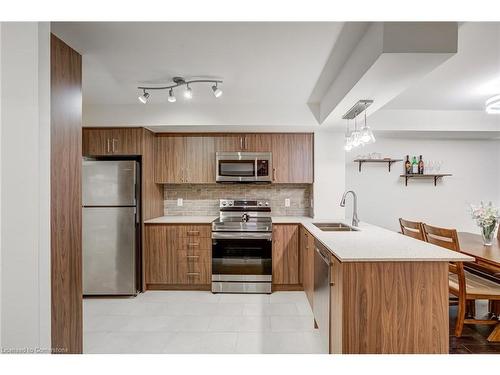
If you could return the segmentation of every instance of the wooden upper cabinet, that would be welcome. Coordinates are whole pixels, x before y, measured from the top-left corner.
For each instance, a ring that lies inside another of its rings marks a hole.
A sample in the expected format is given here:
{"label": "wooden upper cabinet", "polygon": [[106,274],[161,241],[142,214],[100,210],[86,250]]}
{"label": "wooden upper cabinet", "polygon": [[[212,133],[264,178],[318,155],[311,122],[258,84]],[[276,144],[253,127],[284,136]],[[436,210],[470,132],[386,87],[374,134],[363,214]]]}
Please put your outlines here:
{"label": "wooden upper cabinet", "polygon": [[159,136],[156,140],[156,164],[155,183],[215,183],[215,141],[214,137],[204,136]]}
{"label": "wooden upper cabinet", "polygon": [[273,224],[272,265],[272,283],[278,285],[296,285],[300,284],[299,267],[300,267],[299,252],[299,225],[295,224]]}
{"label": "wooden upper cabinet", "polygon": [[222,135],[214,137],[215,141],[215,151],[223,152],[244,151],[244,134],[231,134],[229,135]]}
{"label": "wooden upper cabinet", "polygon": [[142,128],[104,128],[100,129],[94,128],[83,128],[83,155],[90,156],[123,155],[138,155],[142,154]]}
{"label": "wooden upper cabinet", "polygon": [[215,173],[215,140],[213,137],[203,136],[196,136],[194,137],[185,137],[185,169],[184,182],[189,183],[214,183],[216,178]]}
{"label": "wooden upper cabinet", "polygon": [[244,141],[243,143],[245,147],[245,151],[252,152],[272,152],[272,139],[270,134],[264,134],[248,134],[244,135]]}
{"label": "wooden upper cabinet", "polygon": [[113,154],[122,155],[140,155],[142,152],[142,129],[138,128],[125,128],[121,129],[113,129],[112,132],[111,147]]}
{"label": "wooden upper cabinet", "polygon": [[273,168],[273,183],[313,183],[313,168],[313,134],[282,133],[284,134],[272,134]]}
{"label": "wooden upper cabinet", "polygon": [[178,136],[161,136],[156,137],[155,152],[155,183],[184,183],[184,178],[185,148],[185,142],[184,137]]}

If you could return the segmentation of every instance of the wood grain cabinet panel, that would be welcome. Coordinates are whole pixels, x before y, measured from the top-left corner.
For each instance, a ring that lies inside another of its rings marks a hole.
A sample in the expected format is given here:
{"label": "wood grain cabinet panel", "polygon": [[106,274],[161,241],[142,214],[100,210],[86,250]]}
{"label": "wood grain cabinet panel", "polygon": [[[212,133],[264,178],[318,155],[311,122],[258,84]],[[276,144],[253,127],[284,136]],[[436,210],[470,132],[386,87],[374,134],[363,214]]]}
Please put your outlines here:
{"label": "wood grain cabinet panel", "polygon": [[262,133],[264,134],[244,134],[244,151],[253,152],[272,152],[272,138],[270,134]]}
{"label": "wood grain cabinet panel", "polygon": [[142,140],[143,128],[83,128],[83,155],[90,156],[123,155],[138,155],[142,154]]}
{"label": "wood grain cabinet panel", "polygon": [[240,134],[229,134],[227,135],[221,135],[214,137],[215,145],[215,151],[224,152],[240,151],[244,151],[244,144],[243,146],[244,139],[244,135]]}
{"label": "wood grain cabinet panel", "polygon": [[155,179],[157,183],[215,183],[215,138],[208,136],[158,136],[156,144],[156,170]]}
{"label": "wood grain cabinet panel", "polygon": [[278,285],[296,285],[300,283],[299,270],[299,225],[295,224],[273,224],[273,231],[272,268],[273,277],[272,275],[273,284]]}
{"label": "wood grain cabinet panel", "polygon": [[111,148],[113,155],[138,155],[142,154],[142,128],[122,128],[118,129],[112,129]]}
{"label": "wood grain cabinet panel", "polygon": [[302,277],[301,281],[303,286],[304,291],[312,309],[313,305],[314,283],[314,238],[305,228],[301,226],[300,231],[300,240],[301,262],[301,268]]}
{"label": "wood grain cabinet panel", "polygon": [[192,225],[148,224],[145,229],[145,255],[146,289],[156,289],[159,285],[164,289],[181,289],[185,286],[194,286],[199,285],[209,287],[211,280],[211,230],[210,225]]}
{"label": "wood grain cabinet panel", "polygon": [[176,271],[178,245],[177,240],[177,227],[165,225],[145,225],[145,246],[144,250],[145,268],[145,276],[146,284],[152,284],[159,283],[172,284],[176,282],[177,269]]}
{"label": "wood grain cabinet panel", "polygon": [[155,158],[155,183],[184,183],[185,150],[185,145],[184,138],[179,136],[161,136],[156,137]]}
{"label": "wood grain cabinet panel", "polygon": [[272,134],[272,141],[273,163],[273,183],[313,183],[313,134],[301,134],[291,133],[289,134]]}
{"label": "wood grain cabinet panel", "polygon": [[215,183],[215,141],[213,137],[203,136],[197,136],[193,137],[185,137],[185,153],[185,183]]}

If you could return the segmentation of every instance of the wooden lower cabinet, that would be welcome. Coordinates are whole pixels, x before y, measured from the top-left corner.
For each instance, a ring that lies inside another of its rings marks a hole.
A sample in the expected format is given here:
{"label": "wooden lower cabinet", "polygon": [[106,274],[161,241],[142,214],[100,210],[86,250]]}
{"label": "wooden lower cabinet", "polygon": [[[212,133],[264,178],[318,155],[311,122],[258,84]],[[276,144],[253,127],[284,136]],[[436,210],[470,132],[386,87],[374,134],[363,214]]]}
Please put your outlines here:
{"label": "wooden lower cabinet", "polygon": [[300,266],[299,247],[299,224],[273,224],[273,231],[272,260],[272,281],[274,290],[297,289],[299,290],[303,288],[300,284],[300,274],[299,270]]}
{"label": "wooden lower cabinet", "polygon": [[342,263],[332,256],[331,272],[330,341],[330,353],[337,354],[448,354],[449,350],[448,294],[447,262],[354,262]]}
{"label": "wooden lower cabinet", "polygon": [[211,281],[211,230],[210,225],[182,225],[160,224],[146,224],[145,229],[144,268],[146,285],[146,289],[177,289],[181,286],[198,286],[202,289],[209,289]]}
{"label": "wooden lower cabinet", "polygon": [[310,304],[312,309],[313,304],[314,284],[314,238],[305,228],[301,226],[300,229],[300,236],[301,270],[301,280],[303,287],[305,293]]}

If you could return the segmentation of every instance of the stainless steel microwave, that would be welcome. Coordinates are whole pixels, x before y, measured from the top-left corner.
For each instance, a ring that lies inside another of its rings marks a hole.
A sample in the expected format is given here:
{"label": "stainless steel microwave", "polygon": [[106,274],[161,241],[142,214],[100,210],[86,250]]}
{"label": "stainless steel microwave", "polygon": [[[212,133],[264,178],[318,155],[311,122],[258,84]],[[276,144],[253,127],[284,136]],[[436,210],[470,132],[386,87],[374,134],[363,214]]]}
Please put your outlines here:
{"label": "stainless steel microwave", "polygon": [[248,182],[265,182],[269,183],[272,182],[272,152],[216,152],[216,182]]}

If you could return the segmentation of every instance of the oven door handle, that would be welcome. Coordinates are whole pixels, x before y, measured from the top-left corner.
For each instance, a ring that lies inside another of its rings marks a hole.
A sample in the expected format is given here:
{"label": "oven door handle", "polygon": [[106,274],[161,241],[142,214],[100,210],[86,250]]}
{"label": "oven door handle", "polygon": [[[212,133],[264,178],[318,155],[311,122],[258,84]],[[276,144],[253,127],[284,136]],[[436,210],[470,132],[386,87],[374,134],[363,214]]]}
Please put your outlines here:
{"label": "oven door handle", "polygon": [[257,232],[212,232],[212,239],[262,239],[270,241],[272,240],[272,233],[266,232],[261,232],[263,233]]}

